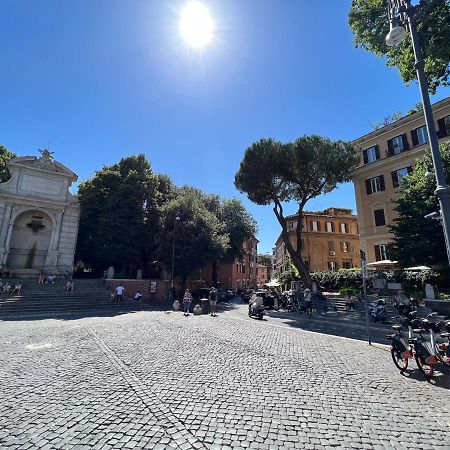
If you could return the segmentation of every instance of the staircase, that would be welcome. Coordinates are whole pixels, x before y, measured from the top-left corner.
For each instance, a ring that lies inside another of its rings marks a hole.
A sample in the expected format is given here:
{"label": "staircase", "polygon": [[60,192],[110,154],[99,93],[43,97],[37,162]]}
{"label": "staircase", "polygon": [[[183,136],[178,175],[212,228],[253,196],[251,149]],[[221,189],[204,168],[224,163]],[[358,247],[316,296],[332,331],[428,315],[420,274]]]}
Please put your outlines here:
{"label": "staircase", "polygon": [[[125,300],[123,304],[117,306],[112,304],[109,291],[104,288],[97,279],[74,280],[74,293],[65,293],[66,281],[57,279],[54,284],[38,284],[36,279],[20,280],[22,287],[21,295],[0,294],[0,320],[14,319],[19,317],[42,316],[51,317],[55,315],[62,315],[70,313],[81,313],[97,311],[105,313],[136,309],[141,309],[140,305],[130,301]],[[9,279],[7,281],[14,287],[16,280]]]}

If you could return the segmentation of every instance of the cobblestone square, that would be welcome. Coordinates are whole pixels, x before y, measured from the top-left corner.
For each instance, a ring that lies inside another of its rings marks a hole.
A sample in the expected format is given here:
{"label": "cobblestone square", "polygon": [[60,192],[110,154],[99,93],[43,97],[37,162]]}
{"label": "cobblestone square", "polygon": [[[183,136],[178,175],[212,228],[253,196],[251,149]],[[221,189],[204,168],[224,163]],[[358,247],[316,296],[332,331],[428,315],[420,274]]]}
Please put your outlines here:
{"label": "cobblestone square", "polygon": [[450,392],[442,377],[429,384],[414,371],[402,376],[394,366],[386,349],[380,346],[372,347],[361,341],[330,336],[287,326],[280,320],[269,316],[267,321],[251,320],[245,316],[245,308],[222,313],[216,318],[205,316],[184,317],[182,313],[147,311],[112,317],[95,317],[80,319],[0,322],[1,364],[0,449],[138,449],[142,448],[217,449],[251,448],[270,449],[324,449],[328,448],[417,449],[450,448]]}

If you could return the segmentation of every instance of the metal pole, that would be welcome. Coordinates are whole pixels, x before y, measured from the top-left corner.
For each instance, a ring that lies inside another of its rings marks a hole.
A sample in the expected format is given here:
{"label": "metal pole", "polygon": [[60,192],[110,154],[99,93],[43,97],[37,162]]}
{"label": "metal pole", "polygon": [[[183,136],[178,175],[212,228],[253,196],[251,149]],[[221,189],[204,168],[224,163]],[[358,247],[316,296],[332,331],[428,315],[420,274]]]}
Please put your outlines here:
{"label": "metal pole", "polygon": [[367,275],[367,267],[366,256],[364,251],[360,250],[361,260],[362,273],[363,287],[363,296],[365,304],[367,334],[368,344],[371,345],[370,320],[369,319],[369,309],[367,295],[366,279]]}
{"label": "metal pole", "polygon": [[450,249],[449,245],[450,239],[450,189],[446,182],[439,146],[428,90],[428,84],[424,69],[424,63],[419,44],[418,39],[416,21],[414,15],[415,8],[411,5],[411,0],[405,0],[405,12],[408,18],[410,32],[415,59],[415,66],[421,93],[425,120],[428,134],[437,186],[435,194],[439,200],[442,217],[443,228],[448,260],[450,265]]}
{"label": "metal pole", "polygon": [[170,300],[173,300],[174,296],[174,268],[175,248],[175,239],[176,227],[176,223],[179,218],[177,215],[174,219],[173,234],[173,238],[172,255],[172,259],[171,278],[171,296]]}

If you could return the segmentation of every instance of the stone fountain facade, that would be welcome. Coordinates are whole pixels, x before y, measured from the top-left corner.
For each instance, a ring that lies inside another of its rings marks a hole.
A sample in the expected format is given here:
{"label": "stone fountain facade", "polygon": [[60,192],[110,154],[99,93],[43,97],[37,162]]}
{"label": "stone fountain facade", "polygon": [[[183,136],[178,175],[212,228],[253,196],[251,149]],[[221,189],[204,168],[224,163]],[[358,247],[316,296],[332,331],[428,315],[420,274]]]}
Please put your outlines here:
{"label": "stone fountain facade", "polygon": [[8,181],[0,184],[0,267],[4,276],[7,272],[11,276],[24,278],[35,277],[41,272],[58,275],[71,275],[79,225],[80,209],[78,199],[69,192],[70,185],[77,180],[77,175],[62,164],[54,160],[52,154],[47,150],[43,150],[40,157],[28,156],[13,158],[7,164],[11,177]]}

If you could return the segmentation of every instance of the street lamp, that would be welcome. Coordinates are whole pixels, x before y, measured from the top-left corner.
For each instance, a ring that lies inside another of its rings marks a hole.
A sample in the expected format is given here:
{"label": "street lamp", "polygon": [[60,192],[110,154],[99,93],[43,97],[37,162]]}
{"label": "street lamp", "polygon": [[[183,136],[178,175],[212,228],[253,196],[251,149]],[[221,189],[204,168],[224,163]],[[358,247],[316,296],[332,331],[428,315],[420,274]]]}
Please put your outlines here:
{"label": "street lamp", "polygon": [[450,241],[449,237],[450,229],[450,189],[446,182],[433,115],[428,90],[428,85],[424,69],[424,63],[418,41],[417,27],[414,15],[416,7],[411,4],[411,0],[388,0],[388,14],[390,25],[390,30],[386,38],[386,44],[389,46],[397,46],[403,42],[407,34],[405,26],[409,29],[415,58],[415,66],[421,93],[424,114],[432,157],[437,186],[435,194],[439,200],[440,206],[442,213],[442,221],[448,259],[450,265],[450,249],[449,245]]}
{"label": "street lamp", "polygon": [[172,254],[172,258],[171,279],[171,289],[170,300],[171,302],[174,298],[174,268],[175,248],[175,243],[176,223],[178,221],[180,221],[180,217],[176,216],[174,220],[173,233],[173,239]]}

